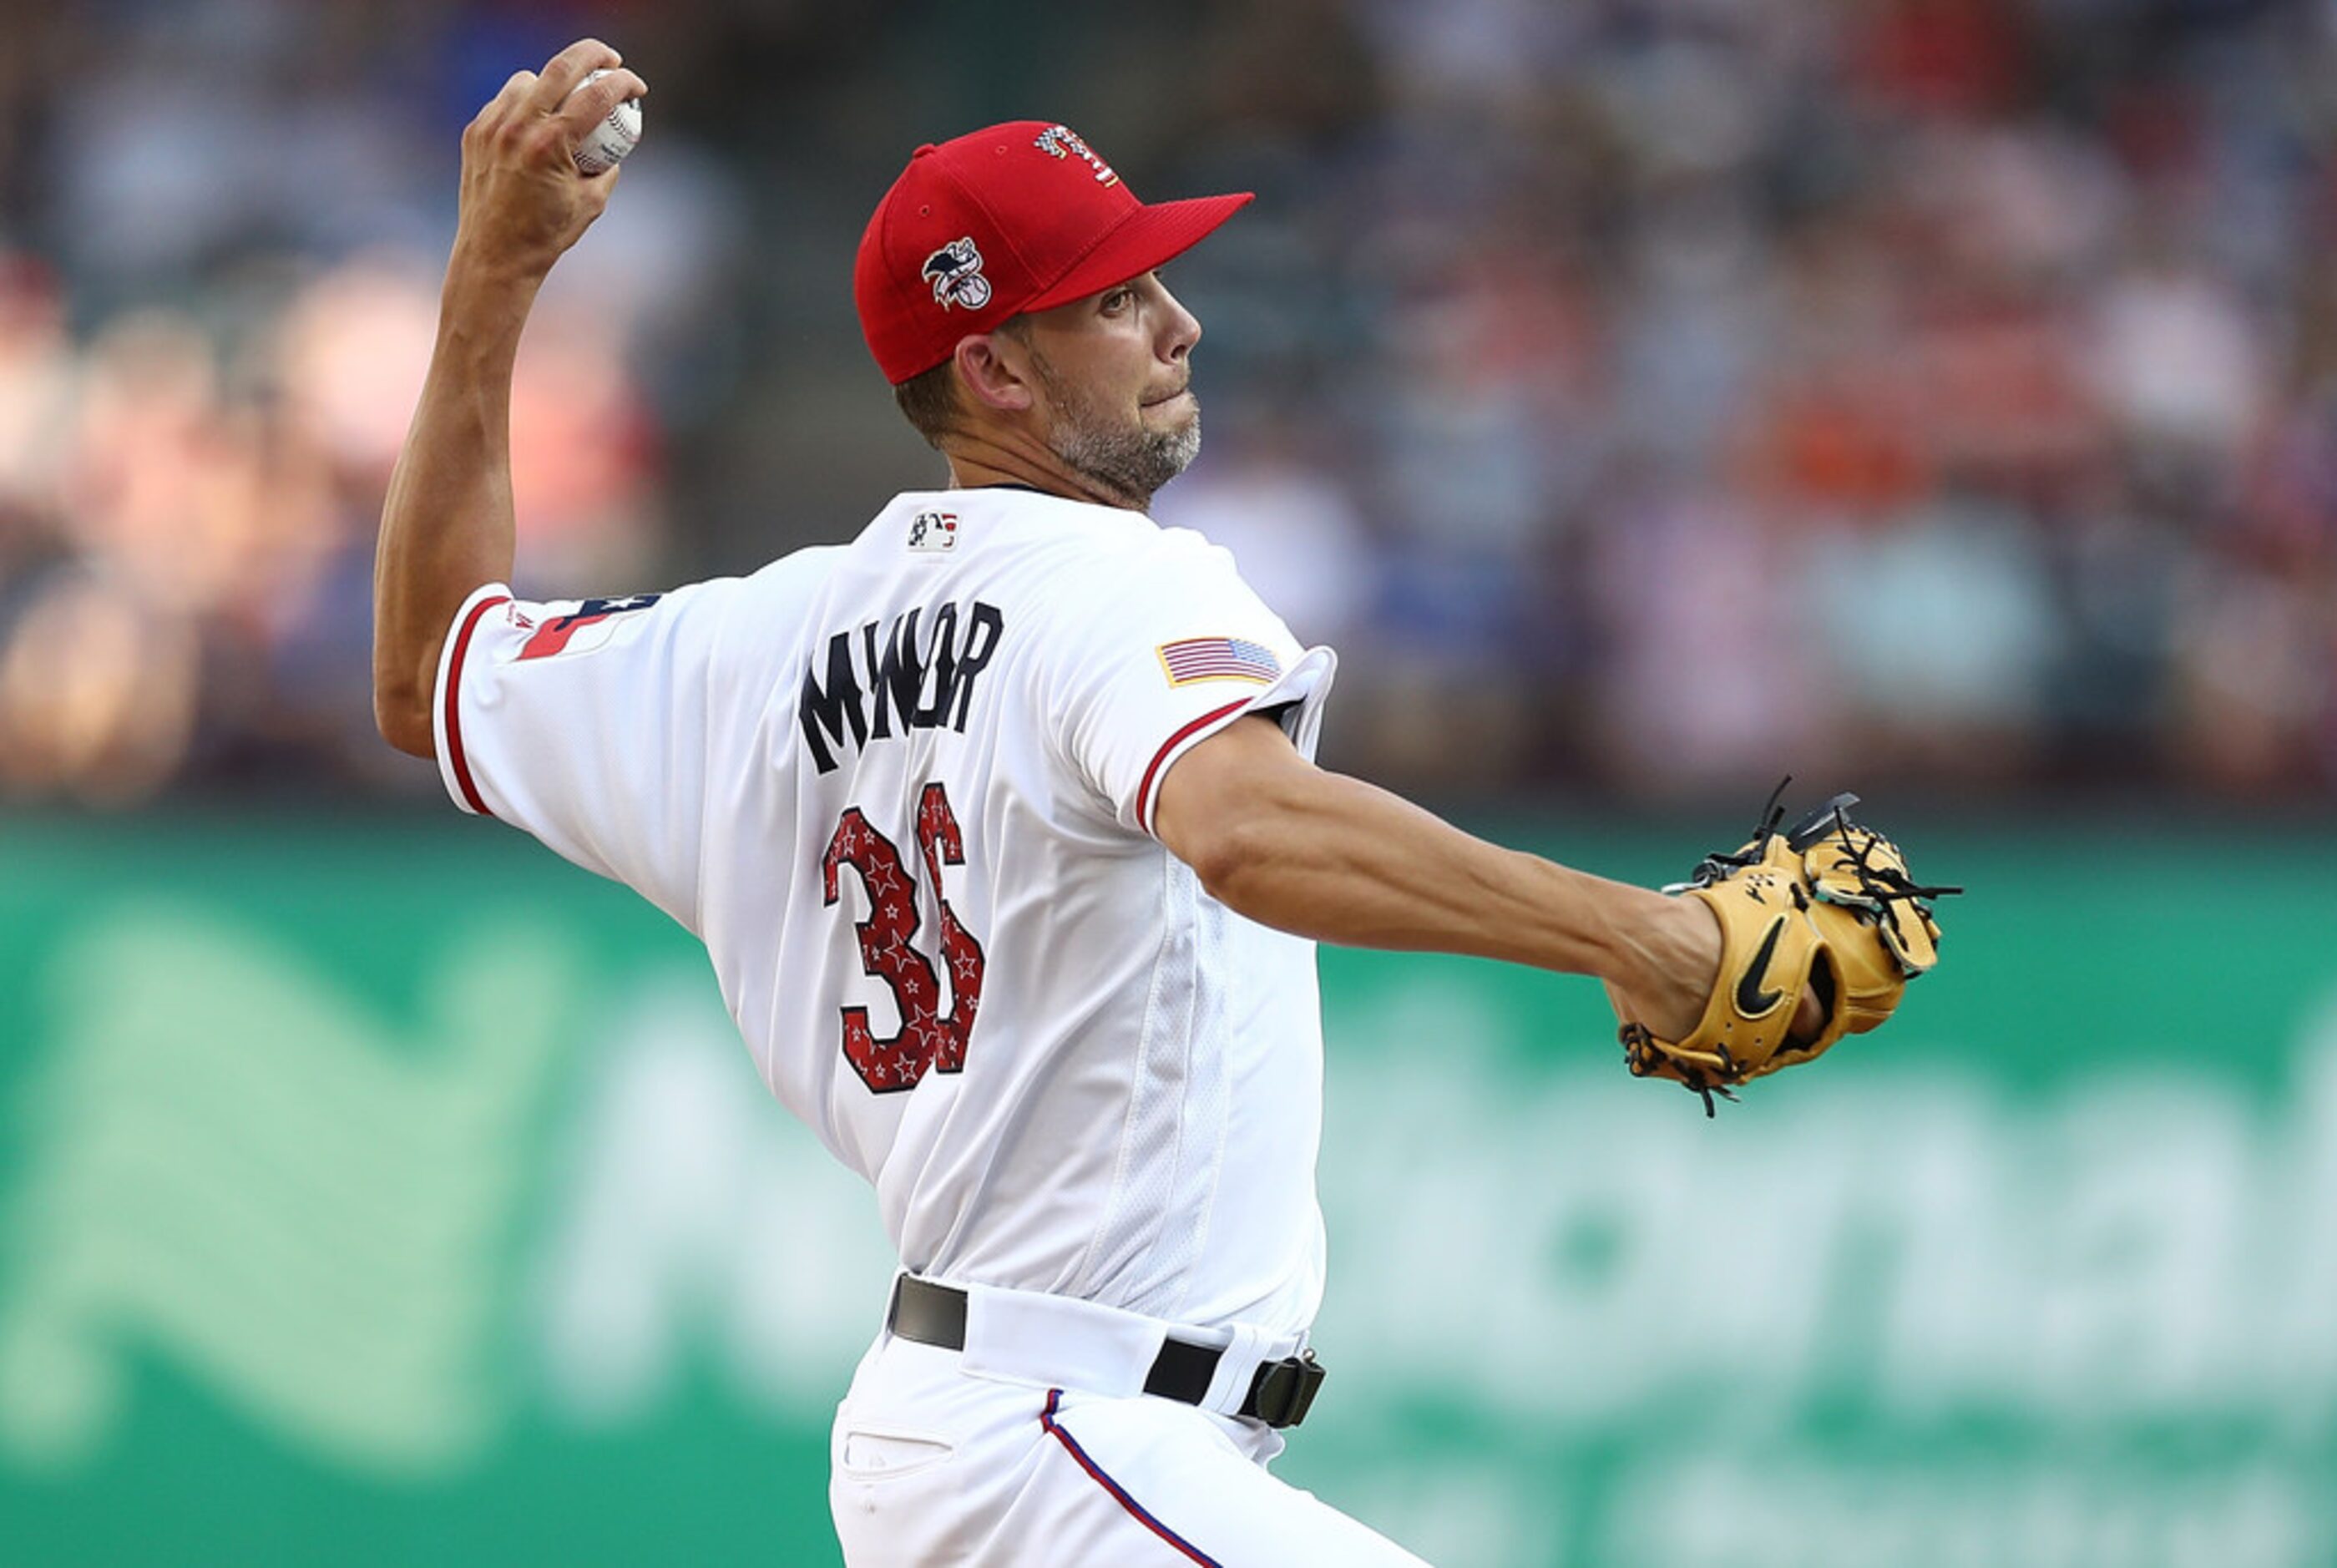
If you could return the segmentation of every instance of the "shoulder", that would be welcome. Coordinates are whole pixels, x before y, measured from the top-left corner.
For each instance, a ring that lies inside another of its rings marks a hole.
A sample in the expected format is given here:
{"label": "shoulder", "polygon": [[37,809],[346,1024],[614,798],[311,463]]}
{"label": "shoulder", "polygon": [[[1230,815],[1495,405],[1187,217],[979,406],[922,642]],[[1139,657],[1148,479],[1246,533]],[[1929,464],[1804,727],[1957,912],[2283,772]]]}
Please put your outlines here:
{"label": "shoulder", "polygon": [[1131,590],[1140,589],[1147,573],[1164,573],[1181,577],[1198,573],[1231,575],[1235,569],[1231,554],[1188,528],[1164,528],[1145,514],[1106,506],[1041,497],[1026,497],[1035,504],[1007,524],[1012,535],[1034,552],[1071,566],[1112,574],[1116,582]]}
{"label": "shoulder", "polygon": [[768,661],[785,647],[786,640],[773,632],[799,624],[811,610],[844,551],[838,546],[821,546],[793,552],[746,574],[703,579],[657,596],[650,617],[679,656],[724,665],[756,665]]}
{"label": "shoulder", "polygon": [[731,592],[738,601],[762,603],[807,595],[816,592],[846,556],[848,546],[834,545],[809,546],[779,557],[742,579],[721,580],[737,585]]}
{"label": "shoulder", "polygon": [[1185,528],[1162,528],[1145,520],[1140,528],[1110,535],[1100,534],[1081,542],[1072,552],[1081,568],[1108,588],[1110,602],[1124,605],[1244,591],[1233,554],[1199,534]]}
{"label": "shoulder", "polygon": [[799,607],[817,592],[843,552],[836,546],[822,546],[791,553],[748,574],[709,578],[680,586],[659,595],[637,596],[643,601],[655,603],[664,620],[687,622],[709,636],[719,635],[721,627],[742,622],[770,625],[770,617]]}

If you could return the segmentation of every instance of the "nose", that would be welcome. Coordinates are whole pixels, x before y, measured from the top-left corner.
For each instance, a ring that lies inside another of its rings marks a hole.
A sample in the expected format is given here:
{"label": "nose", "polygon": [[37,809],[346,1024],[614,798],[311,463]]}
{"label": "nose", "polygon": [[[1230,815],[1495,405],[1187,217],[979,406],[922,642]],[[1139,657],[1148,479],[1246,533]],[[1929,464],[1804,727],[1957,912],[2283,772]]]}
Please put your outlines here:
{"label": "nose", "polygon": [[1169,364],[1178,364],[1185,360],[1202,336],[1201,324],[1168,289],[1156,279],[1165,309],[1160,312],[1162,357]]}

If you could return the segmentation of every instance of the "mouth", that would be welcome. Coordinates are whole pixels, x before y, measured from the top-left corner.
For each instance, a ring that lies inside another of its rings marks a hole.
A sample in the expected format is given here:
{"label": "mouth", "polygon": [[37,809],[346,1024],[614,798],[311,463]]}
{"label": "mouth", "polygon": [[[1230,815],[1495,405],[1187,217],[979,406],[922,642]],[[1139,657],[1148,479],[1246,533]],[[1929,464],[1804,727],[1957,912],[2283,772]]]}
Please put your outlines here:
{"label": "mouth", "polygon": [[1139,406],[1146,408],[1159,407],[1181,398],[1190,396],[1189,387],[1182,387],[1162,397],[1146,401]]}

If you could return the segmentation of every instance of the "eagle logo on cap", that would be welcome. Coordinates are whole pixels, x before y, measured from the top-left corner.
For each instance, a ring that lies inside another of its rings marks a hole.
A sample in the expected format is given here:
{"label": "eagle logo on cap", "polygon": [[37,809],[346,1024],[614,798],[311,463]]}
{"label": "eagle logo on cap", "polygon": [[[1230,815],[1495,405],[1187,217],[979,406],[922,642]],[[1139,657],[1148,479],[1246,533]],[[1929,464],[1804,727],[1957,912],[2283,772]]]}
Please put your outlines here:
{"label": "eagle logo on cap", "polygon": [[922,275],[932,282],[934,300],[945,309],[959,306],[977,311],[992,300],[992,285],[983,274],[983,260],[970,235],[954,240],[932,253],[923,264]]}

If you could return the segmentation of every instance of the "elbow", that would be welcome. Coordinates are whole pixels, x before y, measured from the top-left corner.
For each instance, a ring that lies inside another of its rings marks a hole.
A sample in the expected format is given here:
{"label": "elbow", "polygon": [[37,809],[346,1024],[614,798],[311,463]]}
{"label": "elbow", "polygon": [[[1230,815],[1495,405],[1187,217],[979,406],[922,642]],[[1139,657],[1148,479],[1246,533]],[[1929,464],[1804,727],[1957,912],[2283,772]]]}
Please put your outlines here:
{"label": "elbow", "polygon": [[1273,814],[1266,809],[1252,809],[1232,815],[1192,848],[1191,867],[1208,896],[1238,913],[1253,915],[1257,906],[1258,888],[1273,882],[1275,865],[1289,841],[1287,833],[1277,829]]}
{"label": "elbow", "polygon": [[375,708],[376,727],[386,741],[396,749],[419,758],[435,760],[435,753],[433,728],[426,714],[417,715],[413,710],[386,704],[377,700]]}
{"label": "elbow", "polygon": [[1235,906],[1236,886],[1239,877],[1243,854],[1233,833],[1221,832],[1209,838],[1204,844],[1196,847],[1187,861],[1206,893],[1216,901]]}
{"label": "elbow", "polygon": [[397,750],[420,758],[435,759],[435,738],[427,692],[416,688],[411,681],[386,680],[376,671],[373,690],[373,710],[376,728],[385,740]]}

